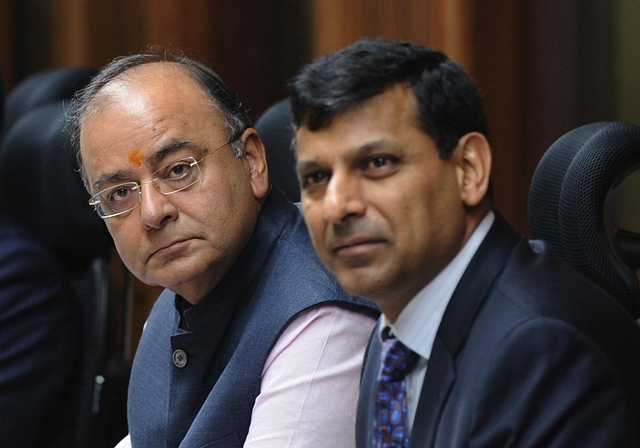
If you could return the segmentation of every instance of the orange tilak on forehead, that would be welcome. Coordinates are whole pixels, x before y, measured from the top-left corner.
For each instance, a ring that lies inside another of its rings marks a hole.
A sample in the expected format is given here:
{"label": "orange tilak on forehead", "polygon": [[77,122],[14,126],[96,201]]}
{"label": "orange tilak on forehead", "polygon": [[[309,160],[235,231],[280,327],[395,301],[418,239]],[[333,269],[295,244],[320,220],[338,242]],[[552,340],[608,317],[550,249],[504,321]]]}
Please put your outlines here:
{"label": "orange tilak on forehead", "polygon": [[128,159],[132,167],[137,168],[141,166],[144,160],[144,155],[141,151],[136,149],[129,152]]}

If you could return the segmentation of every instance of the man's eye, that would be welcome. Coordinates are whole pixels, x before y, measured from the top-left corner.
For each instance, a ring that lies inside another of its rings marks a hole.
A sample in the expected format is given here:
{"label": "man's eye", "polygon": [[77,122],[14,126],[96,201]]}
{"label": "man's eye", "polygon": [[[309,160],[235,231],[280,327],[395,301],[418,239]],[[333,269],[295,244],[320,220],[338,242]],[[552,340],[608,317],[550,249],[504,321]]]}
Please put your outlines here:
{"label": "man's eye", "polygon": [[399,158],[387,154],[382,155],[376,155],[362,160],[361,164],[361,172],[364,176],[375,179],[380,178],[384,178],[396,172],[401,162]]}
{"label": "man's eye", "polygon": [[178,162],[168,167],[165,173],[164,178],[170,180],[174,180],[179,179],[187,175],[187,174],[191,168],[190,164],[186,162]]}
{"label": "man's eye", "polygon": [[324,172],[315,172],[304,175],[302,178],[302,187],[305,188],[310,187],[324,183],[326,183],[330,177],[328,173]]}
{"label": "man's eye", "polygon": [[127,199],[133,192],[132,188],[128,187],[117,187],[109,193],[107,199],[109,203],[114,203],[123,201]]}
{"label": "man's eye", "polygon": [[371,167],[375,168],[379,168],[385,166],[391,162],[387,156],[377,156],[369,160],[369,163]]}

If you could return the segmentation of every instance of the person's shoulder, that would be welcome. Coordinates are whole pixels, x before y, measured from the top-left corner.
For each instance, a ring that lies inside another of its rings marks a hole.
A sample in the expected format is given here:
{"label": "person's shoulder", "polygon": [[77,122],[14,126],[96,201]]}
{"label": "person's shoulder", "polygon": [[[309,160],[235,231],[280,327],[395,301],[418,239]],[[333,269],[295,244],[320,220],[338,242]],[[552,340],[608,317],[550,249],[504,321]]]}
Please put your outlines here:
{"label": "person's shoulder", "polygon": [[55,273],[56,276],[64,276],[63,272],[53,255],[32,235],[20,226],[7,219],[0,218],[0,264],[9,264],[15,269],[25,268],[31,271],[35,274]]}
{"label": "person's shoulder", "polygon": [[[504,271],[496,283],[496,291],[521,311],[521,315],[546,319],[562,321],[592,338],[615,338],[623,336],[640,342],[640,329],[631,316],[613,296],[577,271],[555,253],[548,243],[540,240],[524,240],[505,267]],[[610,332],[598,331],[602,327],[618,329]]]}
{"label": "person's shoulder", "polygon": [[288,210],[288,219],[277,240],[274,250],[271,255],[271,258],[282,258],[291,265],[298,265],[304,262],[308,269],[326,276],[326,271],[322,266],[321,262],[317,256],[298,204],[291,204],[292,209]]}
{"label": "person's shoulder", "polygon": [[549,243],[542,240],[528,240],[528,247],[533,255],[530,260],[528,265],[523,267],[531,276],[530,287],[535,290],[548,290],[549,298],[559,294],[565,296],[573,297],[577,300],[584,300],[579,297],[595,297],[606,306],[612,302],[618,304],[610,293],[579,272],[566,261],[557,255]]}
{"label": "person's shoulder", "polygon": [[0,220],[0,292],[1,312],[6,319],[11,318],[14,328],[23,323],[41,321],[41,334],[45,334],[45,329],[57,332],[57,337],[71,339],[75,337],[71,328],[76,320],[75,295],[71,280],[59,261],[36,239],[18,225],[5,220]]}
{"label": "person's shoulder", "polygon": [[276,243],[263,270],[263,281],[270,284],[277,283],[279,294],[283,297],[305,297],[310,304],[331,302],[337,305],[377,316],[378,310],[372,302],[350,295],[341,287],[333,274],[326,268],[317,255],[312,243],[298,203],[293,204],[289,203],[294,208],[287,211],[290,213],[288,221]]}

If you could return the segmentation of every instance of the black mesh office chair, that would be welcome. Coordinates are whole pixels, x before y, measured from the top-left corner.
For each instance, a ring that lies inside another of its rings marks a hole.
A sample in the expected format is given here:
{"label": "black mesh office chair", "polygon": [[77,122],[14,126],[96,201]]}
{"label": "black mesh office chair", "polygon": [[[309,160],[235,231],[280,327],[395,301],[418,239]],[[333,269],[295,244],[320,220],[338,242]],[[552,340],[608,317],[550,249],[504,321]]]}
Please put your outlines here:
{"label": "black mesh office chair", "polygon": [[[28,101],[33,107],[28,109],[17,103],[14,95],[8,103],[18,108],[6,107],[7,116],[14,120],[4,134],[0,151],[0,185],[3,207],[57,257],[73,281],[77,302],[82,318],[81,356],[77,387],[77,413],[74,428],[74,447],[111,447],[126,434],[126,392],[130,365],[123,359],[119,342],[124,300],[120,291],[114,287],[109,257],[112,252],[112,243],[103,223],[88,204],[88,195],[77,172],[75,157],[70,147],[69,135],[65,130],[65,117],[69,94],[60,99],[51,99],[46,86],[51,80],[54,90],[60,86],[58,72],[47,72],[52,78],[40,75],[35,77],[38,91],[46,92],[45,98],[29,97]],[[75,81],[73,89],[88,83],[90,72],[82,69],[72,75],[69,69],[63,69],[64,74]],[[22,84],[15,89],[23,98],[28,96]],[[31,89],[35,81],[29,78],[25,83]]]}
{"label": "black mesh office chair", "polygon": [[290,101],[286,99],[276,103],[266,110],[258,119],[255,124],[256,130],[260,133],[266,148],[271,181],[283,190],[290,200],[294,202],[300,202],[300,191],[296,168],[296,159],[293,144],[293,133]]}
{"label": "black mesh office chair", "polygon": [[64,67],[46,70],[30,76],[19,83],[7,97],[4,106],[4,120],[2,124],[2,135],[26,112],[52,102],[68,102],[79,88],[83,87],[96,72],[94,69],[83,67]]}
{"label": "black mesh office chair", "polygon": [[546,152],[535,171],[529,195],[528,212],[529,225],[532,237],[548,240],[558,254],[584,275],[611,293],[636,318],[640,317],[640,290],[636,272],[640,266],[640,235],[633,231],[618,228],[611,216],[609,206],[612,193],[628,175],[640,168],[640,127],[629,123],[613,122],[601,122],[583,126],[569,132],[556,141]]}

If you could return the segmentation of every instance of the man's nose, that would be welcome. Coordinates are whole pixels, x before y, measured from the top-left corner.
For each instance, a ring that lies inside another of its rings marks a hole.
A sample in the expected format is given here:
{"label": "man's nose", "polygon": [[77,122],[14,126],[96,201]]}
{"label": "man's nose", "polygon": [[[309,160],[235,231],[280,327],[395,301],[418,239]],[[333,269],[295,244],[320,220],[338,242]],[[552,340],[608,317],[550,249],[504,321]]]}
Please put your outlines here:
{"label": "man's nose", "polygon": [[157,187],[157,184],[153,181],[148,181],[140,185],[140,206],[141,220],[146,227],[154,229],[158,229],[164,226],[167,222],[175,220],[178,214],[177,208],[170,197],[161,193]]}
{"label": "man's nose", "polygon": [[362,189],[361,180],[355,175],[351,173],[338,171],[333,173],[328,183],[323,204],[324,210],[324,217],[328,222],[338,223],[342,222],[352,216],[359,216],[363,215],[366,209],[366,204],[362,194]]}

